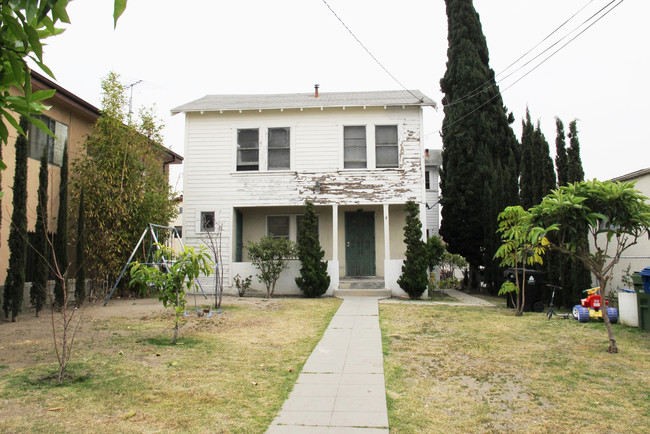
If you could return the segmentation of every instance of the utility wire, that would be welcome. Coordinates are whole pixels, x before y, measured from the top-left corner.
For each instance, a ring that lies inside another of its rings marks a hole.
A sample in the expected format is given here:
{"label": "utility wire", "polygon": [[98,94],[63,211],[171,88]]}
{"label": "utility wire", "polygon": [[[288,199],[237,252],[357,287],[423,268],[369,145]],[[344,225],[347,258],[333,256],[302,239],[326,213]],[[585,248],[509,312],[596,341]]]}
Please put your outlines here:
{"label": "utility wire", "polygon": [[425,102],[423,97],[419,97],[401,83],[371,52],[352,31],[338,15],[327,2],[326,0],[321,0],[325,5],[351,35],[368,54],[395,82],[410,94],[421,103]]}
{"label": "utility wire", "polygon": [[[590,28],[621,4],[624,0],[619,0],[619,2],[613,6],[599,17],[592,23],[544,59],[523,75],[501,91],[501,93],[505,92],[539,67],[572,42]],[[452,123],[441,128],[438,132],[442,133],[442,129],[447,129],[452,126],[461,121],[480,109],[500,95],[499,92],[476,108]],[[596,15],[616,0],[613,0],[606,6],[593,15]],[[591,20],[594,17],[592,15],[587,21]]]}
{"label": "utility wire", "polygon": [[540,41],[517,59],[496,75],[496,77],[504,73],[513,66],[529,54],[562,28],[567,24],[595,0],[589,0],[585,5],[572,15],[560,25]]}
{"label": "utility wire", "polygon": [[[609,6],[617,0],[611,0],[609,3],[577,26],[566,35],[548,47],[531,59],[504,77],[500,79],[494,84],[489,80],[479,86],[468,94],[444,106],[447,107],[452,106],[463,102],[472,98],[507,79],[531,63],[558,44],[568,37],[574,32],[591,20]],[[496,75],[495,78],[504,73],[514,65],[529,54],[536,48],[554,34],[573,18],[590,4],[594,0],[590,0],[589,2],[562,24],[550,33],[550,34],[503,70]]]}

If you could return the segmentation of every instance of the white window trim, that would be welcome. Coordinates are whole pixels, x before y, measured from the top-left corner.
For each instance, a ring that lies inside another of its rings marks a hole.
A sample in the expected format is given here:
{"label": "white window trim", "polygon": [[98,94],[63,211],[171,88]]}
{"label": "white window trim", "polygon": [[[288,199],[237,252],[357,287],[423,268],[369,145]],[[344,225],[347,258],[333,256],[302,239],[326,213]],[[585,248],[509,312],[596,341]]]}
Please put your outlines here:
{"label": "white window trim", "polygon": [[215,230],[217,224],[218,218],[218,214],[216,210],[208,209],[200,209],[196,211],[195,232],[197,234],[205,234],[211,231],[203,231],[202,228],[201,214],[203,213],[207,213],[211,212],[214,213],[214,220]]}
{"label": "white window trim", "polygon": [[[400,125],[396,123],[380,123],[372,125],[372,139],[371,146],[372,144],[373,167],[379,170],[394,170],[402,168],[402,162],[400,152],[400,144],[402,141]],[[397,137],[397,141],[396,145],[397,149],[397,167],[388,167],[376,168],[376,137],[375,135],[377,126],[392,126],[396,127]]]}
{"label": "white window trim", "polygon": [[[403,163],[400,151],[400,145],[403,141],[402,130],[399,123],[393,122],[369,123],[366,121],[361,121],[357,122],[352,121],[338,124],[339,150],[339,170],[344,171],[348,171],[387,170],[398,170],[402,168]],[[376,168],[375,129],[376,126],[395,126],[397,129],[398,166],[391,168]],[[345,168],[345,153],[344,128],[348,126],[365,126],[366,128],[366,168]]]}
{"label": "white window trim", "polygon": [[[270,124],[245,125],[234,127],[231,132],[233,145],[232,164],[232,174],[243,174],[276,173],[291,172],[295,171],[295,160],[296,148],[295,143],[296,127],[295,123],[279,122],[268,123]],[[244,129],[257,129],[259,133],[258,162],[258,170],[244,171],[237,170],[237,139],[238,131]],[[288,169],[268,169],[268,130],[271,128],[289,128],[289,152],[290,156]]]}

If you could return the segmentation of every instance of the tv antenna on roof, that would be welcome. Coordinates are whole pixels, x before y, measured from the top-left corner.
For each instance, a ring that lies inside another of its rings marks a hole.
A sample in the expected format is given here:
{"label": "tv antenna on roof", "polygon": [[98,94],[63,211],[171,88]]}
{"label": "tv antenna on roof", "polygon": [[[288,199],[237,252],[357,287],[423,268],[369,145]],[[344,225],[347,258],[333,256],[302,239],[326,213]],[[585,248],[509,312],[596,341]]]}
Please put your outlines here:
{"label": "tv antenna on roof", "polygon": [[132,111],[132,107],[133,89],[136,85],[140,84],[143,80],[138,80],[126,86],[125,87],[125,88],[130,90],[129,105],[128,119],[130,125]]}

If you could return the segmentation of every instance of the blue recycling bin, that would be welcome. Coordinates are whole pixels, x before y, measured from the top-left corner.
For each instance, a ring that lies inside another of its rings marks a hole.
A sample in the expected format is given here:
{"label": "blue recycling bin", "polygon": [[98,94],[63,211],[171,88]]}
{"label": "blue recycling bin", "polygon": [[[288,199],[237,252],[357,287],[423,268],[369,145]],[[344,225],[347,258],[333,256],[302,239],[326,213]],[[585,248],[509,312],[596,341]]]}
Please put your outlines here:
{"label": "blue recycling bin", "polygon": [[643,286],[643,291],[648,294],[650,294],[650,267],[645,267],[639,274],[641,275]]}

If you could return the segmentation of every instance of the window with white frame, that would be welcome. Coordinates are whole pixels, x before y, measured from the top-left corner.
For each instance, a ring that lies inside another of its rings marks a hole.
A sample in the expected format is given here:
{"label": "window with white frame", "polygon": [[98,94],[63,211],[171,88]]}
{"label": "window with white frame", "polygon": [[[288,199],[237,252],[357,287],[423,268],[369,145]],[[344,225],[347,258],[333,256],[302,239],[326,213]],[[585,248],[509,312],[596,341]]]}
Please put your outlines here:
{"label": "window with white frame", "polygon": [[273,170],[290,169],[290,128],[286,127],[280,128],[268,128],[268,169]]}
{"label": "window with white frame", "polygon": [[425,171],[425,188],[426,190],[430,190],[430,173],[427,169],[427,171]]}
{"label": "window with white frame", "polygon": [[397,125],[377,125],[375,128],[375,141],[376,163],[376,168],[395,168],[399,167],[398,147],[398,142]]}
{"label": "window with white frame", "polygon": [[366,136],[366,126],[344,126],[344,168],[367,168]]}
{"label": "window with white frame", "polygon": [[215,211],[211,211],[207,212],[200,212],[200,232],[211,232],[215,230]]}
{"label": "window with white frame", "polygon": [[259,170],[259,129],[255,128],[249,129],[237,129],[237,171],[250,171]]}
{"label": "window with white frame", "polygon": [[68,126],[44,115],[35,115],[34,117],[42,121],[47,126],[49,130],[53,132],[55,137],[49,135],[32,124],[30,124],[29,137],[29,157],[37,160],[41,159],[45,148],[47,148],[48,162],[53,165],[60,166],[62,165],[64,149],[68,139]]}

